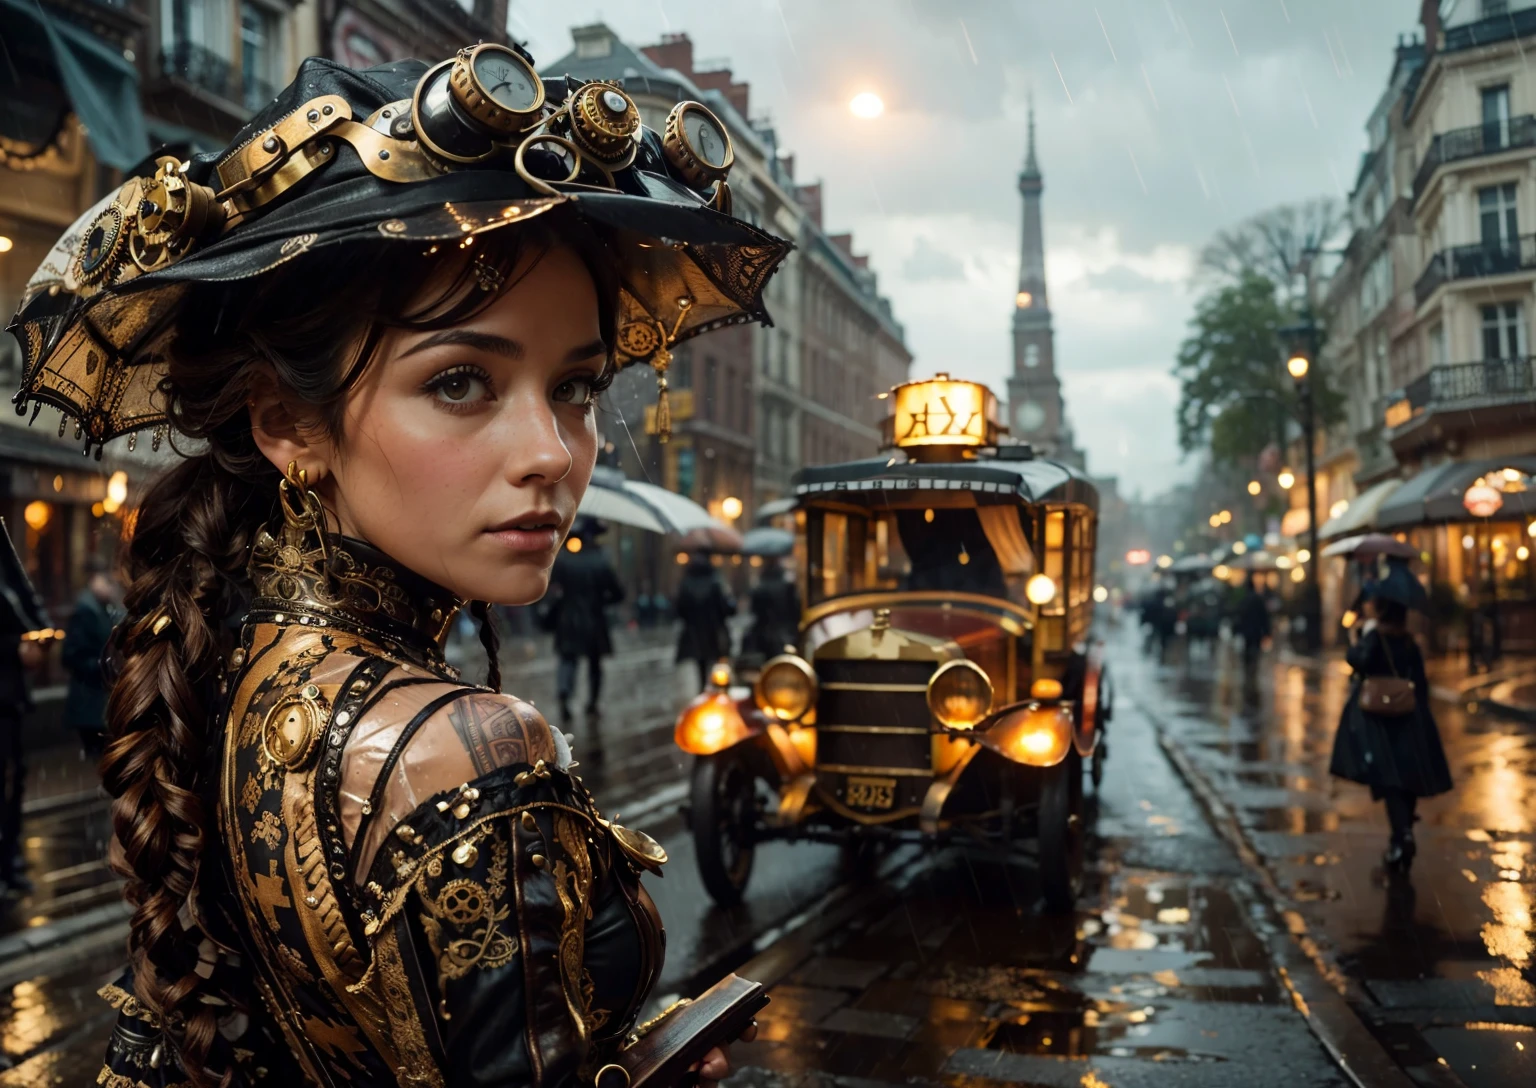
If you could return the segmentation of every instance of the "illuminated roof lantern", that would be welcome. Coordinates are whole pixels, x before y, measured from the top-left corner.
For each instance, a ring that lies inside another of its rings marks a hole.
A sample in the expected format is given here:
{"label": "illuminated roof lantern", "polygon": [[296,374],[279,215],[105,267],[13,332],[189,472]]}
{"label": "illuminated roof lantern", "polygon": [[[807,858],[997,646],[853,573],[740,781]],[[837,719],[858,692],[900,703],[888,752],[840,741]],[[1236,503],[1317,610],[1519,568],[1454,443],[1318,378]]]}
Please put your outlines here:
{"label": "illuminated roof lantern", "polygon": [[893,410],[883,424],[884,448],[907,449],[914,458],[957,456],[965,449],[994,446],[1002,429],[998,421],[998,402],[991,390],[981,383],[953,379],[941,372],[931,379],[905,383],[894,388],[889,398]]}

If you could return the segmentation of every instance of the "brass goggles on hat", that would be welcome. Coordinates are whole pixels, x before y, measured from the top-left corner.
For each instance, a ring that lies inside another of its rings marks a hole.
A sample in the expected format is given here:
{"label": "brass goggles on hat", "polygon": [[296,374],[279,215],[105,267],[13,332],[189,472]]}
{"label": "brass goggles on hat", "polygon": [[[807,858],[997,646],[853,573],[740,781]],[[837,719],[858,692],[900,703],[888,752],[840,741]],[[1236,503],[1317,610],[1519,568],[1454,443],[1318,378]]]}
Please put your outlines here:
{"label": "brass goggles on hat", "polygon": [[[616,189],[615,173],[632,166],[642,146],[642,124],[637,106],[617,82],[593,81],[573,87],[565,77],[545,81],[521,52],[499,44],[480,44],[432,68],[420,79],[411,98],[392,102],[359,121],[341,95],[326,95],[310,100],[229,153],[216,167],[218,190],[185,178],[186,165],[171,157],[159,157],[154,176],[131,179],[82,237],[72,270],[84,296],[122,279],[166,266],[187,253],[199,241],[222,233],[250,217],[336,156],[339,142],[348,143],[370,173],[386,181],[408,183],[475,166],[512,169],[538,194],[552,196],[579,189]],[[731,200],[725,179],[735,159],[729,133],[715,114],[698,102],[679,102],[667,118],[660,148],[671,174],[728,215]],[[559,104],[550,100],[552,90],[565,96]]]}

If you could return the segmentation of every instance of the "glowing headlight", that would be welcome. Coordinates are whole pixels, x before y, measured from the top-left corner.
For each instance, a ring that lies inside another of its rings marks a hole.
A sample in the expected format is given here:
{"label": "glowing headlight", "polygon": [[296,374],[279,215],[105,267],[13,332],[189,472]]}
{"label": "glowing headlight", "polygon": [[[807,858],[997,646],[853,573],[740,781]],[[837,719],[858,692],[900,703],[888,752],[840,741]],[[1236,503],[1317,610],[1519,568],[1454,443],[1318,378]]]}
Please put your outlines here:
{"label": "glowing headlight", "polygon": [[818,693],[818,686],[815,674],[808,662],[796,655],[786,654],[770,660],[763,666],[754,689],[755,702],[765,713],[781,721],[793,721],[800,718],[815,705]]}
{"label": "glowing headlight", "polygon": [[935,718],[948,728],[969,729],[984,719],[991,707],[993,689],[986,672],[970,660],[959,659],[946,663],[937,670],[929,683],[927,691],[927,703]]}
{"label": "glowing headlight", "polygon": [[1063,691],[1063,687],[1060,681],[1052,678],[1041,678],[1034,681],[1031,686],[1030,693],[1032,698],[1040,700],[1053,700],[1061,698]]}
{"label": "glowing headlight", "polygon": [[1055,598],[1057,591],[1055,581],[1046,574],[1036,574],[1029,579],[1025,587],[1025,592],[1029,601],[1036,605],[1045,605]]}
{"label": "glowing headlight", "polygon": [[1072,745],[1073,727],[1071,709],[1063,706],[1048,707],[1028,706],[1007,714],[986,731],[982,742],[1010,760],[1030,766],[1045,767],[1053,766],[1065,759]]}
{"label": "glowing headlight", "polygon": [[684,751],[697,755],[711,755],[734,745],[750,734],[733,700],[725,693],[705,694],[696,698],[680,715],[674,730],[674,742]]}

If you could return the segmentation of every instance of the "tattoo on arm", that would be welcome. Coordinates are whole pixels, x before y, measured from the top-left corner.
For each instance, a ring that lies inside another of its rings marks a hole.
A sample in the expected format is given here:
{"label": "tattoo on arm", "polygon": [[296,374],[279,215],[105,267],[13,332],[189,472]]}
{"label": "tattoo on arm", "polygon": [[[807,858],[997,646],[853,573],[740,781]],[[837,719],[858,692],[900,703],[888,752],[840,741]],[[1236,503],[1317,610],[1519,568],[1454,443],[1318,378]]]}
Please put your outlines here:
{"label": "tattoo on arm", "polygon": [[452,703],[448,718],[463,741],[478,775],[483,775],[502,766],[530,762],[528,735],[531,713],[524,708],[504,700],[485,696],[470,696]]}

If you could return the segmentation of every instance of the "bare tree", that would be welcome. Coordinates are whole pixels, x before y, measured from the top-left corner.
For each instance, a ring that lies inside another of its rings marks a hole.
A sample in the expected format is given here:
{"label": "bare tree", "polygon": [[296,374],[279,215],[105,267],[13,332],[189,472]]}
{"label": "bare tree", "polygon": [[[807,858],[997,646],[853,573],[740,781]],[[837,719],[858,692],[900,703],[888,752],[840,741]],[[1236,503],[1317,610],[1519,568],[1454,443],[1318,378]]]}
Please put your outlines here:
{"label": "bare tree", "polygon": [[1299,290],[1298,277],[1304,273],[1312,254],[1334,240],[1345,224],[1346,214],[1339,202],[1329,197],[1319,197],[1299,203],[1283,205],[1264,211],[1233,227],[1219,232],[1200,253],[1200,270],[1224,284],[1240,282],[1246,274],[1257,274],[1271,281],[1283,296],[1294,296]]}

